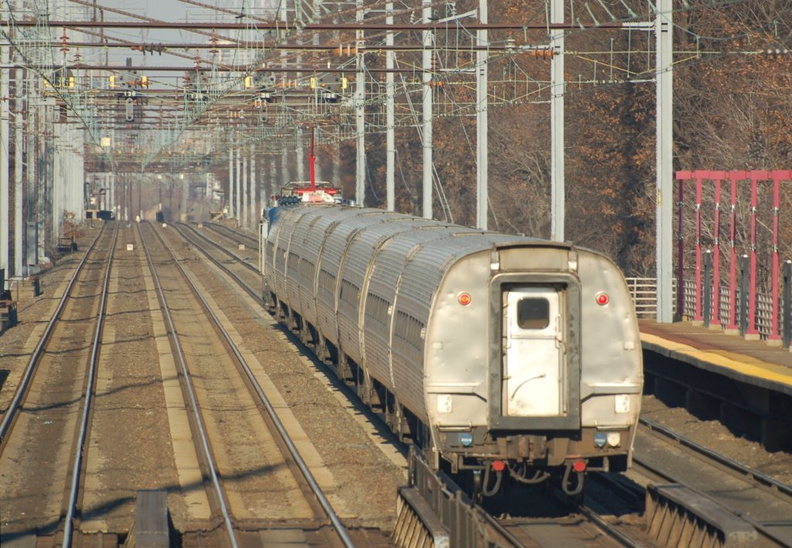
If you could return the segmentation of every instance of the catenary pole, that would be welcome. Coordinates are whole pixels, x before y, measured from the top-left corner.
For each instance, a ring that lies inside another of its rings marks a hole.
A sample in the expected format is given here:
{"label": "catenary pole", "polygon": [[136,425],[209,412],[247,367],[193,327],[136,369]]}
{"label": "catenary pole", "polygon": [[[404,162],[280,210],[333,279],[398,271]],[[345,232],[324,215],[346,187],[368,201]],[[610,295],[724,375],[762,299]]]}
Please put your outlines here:
{"label": "catenary pole", "polygon": [[[478,50],[477,55],[476,107],[477,121],[477,227],[486,230],[488,226],[488,97],[487,93],[488,83],[488,63],[489,55],[486,50]],[[479,0],[479,19],[482,24],[488,24],[488,0]],[[488,46],[488,33],[487,29],[477,30],[477,46]]]}
{"label": "catenary pole", "polygon": [[[551,44],[553,51],[553,57],[551,63],[551,233],[550,238],[555,241],[565,241],[565,190],[564,125],[565,121],[564,102],[565,83],[564,78],[564,29],[556,29],[550,31]],[[564,23],[564,0],[552,0],[551,6],[551,24]]]}
{"label": "catenary pole", "polygon": [[[395,96],[394,75],[391,71],[395,64],[395,52],[389,49],[386,53],[386,87],[386,199],[387,211],[395,211],[395,166],[396,156],[395,133]],[[394,21],[393,14],[393,0],[387,0],[386,5],[386,24],[392,25]],[[389,30],[386,34],[386,46],[394,46],[394,34]]]}
{"label": "catenary pole", "polygon": [[[424,48],[423,53],[423,98],[422,121],[423,133],[422,137],[423,149],[423,217],[429,219],[433,218],[432,203],[433,157],[433,127],[432,123],[433,109],[432,66],[433,44],[434,38],[431,30],[423,30],[422,34]],[[428,0],[422,0],[422,7],[423,22],[426,23],[432,20],[432,3]]]}
{"label": "catenary pole", "polygon": [[657,321],[661,323],[669,323],[673,321],[672,295],[672,276],[673,258],[672,254],[673,174],[673,51],[672,0],[658,0],[656,7],[655,27],[656,45],[656,130],[657,134],[656,169],[656,265],[657,287]]}
{"label": "catenary pole", "polygon": [[[10,197],[9,180],[9,170],[10,166],[9,147],[10,143],[9,134],[9,102],[5,100],[0,100],[0,268],[8,274],[8,263],[10,247],[9,242],[10,231],[9,222],[9,201]],[[9,75],[10,45],[6,43],[0,43],[0,99],[9,97]],[[4,287],[0,287],[0,291],[4,290]]]}
{"label": "catenary pole", "polygon": [[[365,142],[365,58],[361,48],[365,39],[363,30],[356,30],[356,73],[355,96],[356,142],[356,190],[355,199],[360,207],[365,205],[366,157]],[[363,0],[357,0],[356,7],[356,20],[359,24],[364,20],[365,14]]]}

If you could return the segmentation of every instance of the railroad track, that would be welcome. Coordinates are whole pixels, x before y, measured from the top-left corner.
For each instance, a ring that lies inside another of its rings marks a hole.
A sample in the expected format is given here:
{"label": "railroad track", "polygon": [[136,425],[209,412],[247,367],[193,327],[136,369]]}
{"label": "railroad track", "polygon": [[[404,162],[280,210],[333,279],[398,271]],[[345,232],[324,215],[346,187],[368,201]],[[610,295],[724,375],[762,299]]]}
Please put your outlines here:
{"label": "railroad track", "polygon": [[11,541],[34,542],[37,537],[48,536],[63,546],[71,546],[81,519],[88,437],[90,433],[97,376],[100,368],[101,349],[111,275],[118,234],[118,225],[104,225],[76,269],[52,318],[31,355],[0,425],[0,485],[0,503],[3,524],[0,543]]}
{"label": "railroad track", "polygon": [[[226,246],[210,238],[203,232],[193,225],[185,223],[177,223],[174,227],[182,236],[186,240],[203,253],[212,263],[216,265],[250,293],[248,290],[261,286],[261,276],[256,259],[234,253]],[[256,299],[260,298],[260,294],[253,295]],[[233,240],[234,245],[238,242]]]}
{"label": "railroad track", "polygon": [[[205,477],[210,477],[212,506],[208,515],[223,515],[223,524],[213,524],[225,530],[226,545],[236,545],[246,536],[267,534],[260,531],[277,528],[277,535],[284,535],[286,530],[314,537],[323,544],[352,546],[348,533],[300,454],[258,379],[261,373],[252,371],[259,365],[250,364],[215,312],[215,308],[190,274],[180,265],[172,248],[152,226],[145,224],[140,228],[149,247],[150,264],[161,284],[158,290],[163,310],[172,309],[167,320],[184,392],[192,410],[193,439],[200,440],[200,458]],[[200,316],[210,318],[214,332],[210,333],[195,319]],[[190,350],[182,348],[185,341],[212,349]],[[188,534],[183,541],[188,544],[191,538]]]}
{"label": "railroad track", "polygon": [[[658,483],[668,483],[686,487],[712,504],[713,512],[723,509],[728,515],[723,517],[722,535],[734,530],[755,545],[770,546],[792,546],[792,488],[748,467],[719,455],[675,433],[648,419],[641,419],[642,426],[636,438],[636,449],[635,460],[638,470]],[[680,514],[683,508],[673,508]],[[757,532],[754,536],[750,528]]]}
{"label": "railroad track", "polygon": [[224,239],[237,245],[238,244],[244,244],[246,248],[254,251],[258,249],[259,242],[257,238],[240,230],[234,229],[218,223],[208,222],[202,224],[202,228],[207,228]]}
{"label": "railroad track", "polygon": [[[486,499],[483,505],[476,505],[448,475],[431,471],[422,457],[412,452],[410,462],[410,480],[408,485],[399,489],[399,512],[394,537],[410,545],[405,539],[423,539],[415,545],[445,545],[457,548],[476,548],[484,546],[514,547],[533,546],[590,546],[613,547],[619,546],[644,547],[653,545],[642,531],[640,510],[629,503],[630,510],[617,520],[606,510],[579,505],[559,491],[549,491],[543,486],[534,486],[491,499]],[[628,516],[633,519],[632,526],[628,526]]]}

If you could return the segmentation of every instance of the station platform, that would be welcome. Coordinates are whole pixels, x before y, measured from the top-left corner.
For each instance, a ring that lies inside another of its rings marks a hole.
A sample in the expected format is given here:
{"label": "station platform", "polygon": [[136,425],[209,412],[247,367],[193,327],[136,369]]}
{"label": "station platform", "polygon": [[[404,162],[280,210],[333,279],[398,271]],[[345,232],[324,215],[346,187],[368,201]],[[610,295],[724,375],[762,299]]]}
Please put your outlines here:
{"label": "station platform", "polygon": [[792,450],[792,430],[788,417],[792,415],[792,351],[778,346],[772,346],[761,340],[747,340],[739,336],[727,334],[720,330],[694,325],[690,322],[658,323],[653,320],[639,320],[644,357],[645,377],[645,393],[653,393],[668,403],[685,407],[703,420],[718,419],[735,431],[761,442],[768,450]]}

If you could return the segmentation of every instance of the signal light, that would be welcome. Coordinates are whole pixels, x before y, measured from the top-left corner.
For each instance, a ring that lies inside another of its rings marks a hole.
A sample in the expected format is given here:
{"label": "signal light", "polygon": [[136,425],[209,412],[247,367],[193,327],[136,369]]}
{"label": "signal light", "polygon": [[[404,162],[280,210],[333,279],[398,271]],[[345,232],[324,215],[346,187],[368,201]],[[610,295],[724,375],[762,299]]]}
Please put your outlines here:
{"label": "signal light", "polygon": [[468,293],[464,292],[458,295],[458,301],[462,306],[467,306],[471,303],[472,299],[471,295]]}
{"label": "signal light", "polygon": [[491,467],[493,471],[498,472],[502,472],[506,467],[504,461],[500,460],[496,460],[492,462]]}
{"label": "signal light", "polygon": [[586,462],[582,460],[578,460],[573,463],[572,468],[575,472],[580,473],[584,472],[586,470],[587,466]]}
{"label": "signal light", "polygon": [[603,306],[607,305],[609,302],[609,297],[607,293],[603,292],[599,292],[596,296],[596,301],[598,305]]}

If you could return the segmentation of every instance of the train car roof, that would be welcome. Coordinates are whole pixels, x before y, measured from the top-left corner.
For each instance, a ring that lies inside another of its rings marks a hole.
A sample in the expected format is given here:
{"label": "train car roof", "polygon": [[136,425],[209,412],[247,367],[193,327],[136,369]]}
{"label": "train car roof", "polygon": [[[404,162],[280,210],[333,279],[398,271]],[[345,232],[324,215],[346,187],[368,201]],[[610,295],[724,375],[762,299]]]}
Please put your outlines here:
{"label": "train car roof", "polygon": [[[299,209],[301,213],[313,217],[312,213],[319,214],[323,211],[327,212],[328,208],[332,208],[337,212],[339,207],[351,218],[365,216],[380,215],[391,218],[395,221],[400,220],[408,221],[413,220],[420,223],[416,230],[435,227],[460,228],[459,237],[470,235],[474,236],[479,235],[488,237],[494,245],[500,248],[525,247],[548,247],[568,249],[575,247],[571,242],[559,242],[537,238],[481,230],[461,225],[428,219],[421,217],[388,211],[383,209],[327,204],[300,204],[284,207],[280,206],[270,209],[267,215],[271,223],[278,221],[282,215],[290,211]],[[338,216],[334,215],[335,219],[344,218],[343,214]]]}

